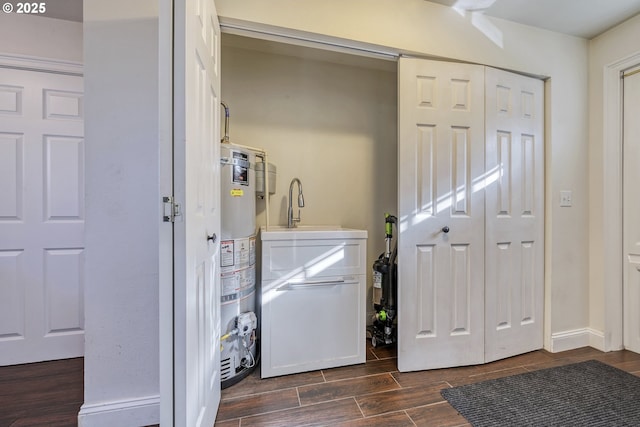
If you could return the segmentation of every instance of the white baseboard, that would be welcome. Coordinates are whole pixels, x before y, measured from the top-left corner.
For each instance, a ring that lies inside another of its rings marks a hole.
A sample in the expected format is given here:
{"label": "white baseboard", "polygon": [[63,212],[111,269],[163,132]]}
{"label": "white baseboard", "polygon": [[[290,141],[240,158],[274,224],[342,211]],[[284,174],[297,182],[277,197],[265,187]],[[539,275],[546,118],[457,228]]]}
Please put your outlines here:
{"label": "white baseboard", "polygon": [[124,427],[138,427],[159,424],[160,420],[160,397],[159,395],[141,398],[111,402],[88,404],[82,405],[78,417],[78,427],[111,427],[115,426]]}
{"label": "white baseboard", "polygon": [[604,352],[608,350],[606,350],[604,333],[603,332],[588,328],[590,333],[589,340],[589,346]]}
{"label": "white baseboard", "polygon": [[552,334],[551,339],[551,352],[555,353],[584,347],[592,347],[599,350],[604,351],[605,347],[604,339],[604,335],[602,332],[589,328],[582,328],[573,330],[558,332]]}

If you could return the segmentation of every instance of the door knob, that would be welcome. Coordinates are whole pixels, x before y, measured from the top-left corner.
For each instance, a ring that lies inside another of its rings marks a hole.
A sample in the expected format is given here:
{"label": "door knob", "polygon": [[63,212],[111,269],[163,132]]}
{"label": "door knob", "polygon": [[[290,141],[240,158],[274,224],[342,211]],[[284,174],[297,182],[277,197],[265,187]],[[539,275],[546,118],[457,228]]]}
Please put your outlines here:
{"label": "door knob", "polygon": [[217,239],[217,237],[215,233],[213,233],[213,234],[209,236],[208,234],[207,239],[207,241],[212,241],[210,242],[215,243]]}
{"label": "door knob", "polygon": [[451,230],[450,229],[448,226],[444,226],[441,230],[442,232],[446,234],[447,233]]}

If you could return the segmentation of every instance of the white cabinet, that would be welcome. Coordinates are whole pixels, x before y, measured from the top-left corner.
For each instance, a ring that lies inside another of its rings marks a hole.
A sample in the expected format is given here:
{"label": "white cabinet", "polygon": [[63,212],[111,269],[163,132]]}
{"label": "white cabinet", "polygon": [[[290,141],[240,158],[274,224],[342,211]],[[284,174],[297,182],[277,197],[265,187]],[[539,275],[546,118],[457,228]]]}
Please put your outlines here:
{"label": "white cabinet", "polygon": [[365,363],[366,323],[366,231],[336,228],[301,227],[289,230],[270,226],[269,231],[261,230],[262,252],[261,374],[262,378],[360,363]]}

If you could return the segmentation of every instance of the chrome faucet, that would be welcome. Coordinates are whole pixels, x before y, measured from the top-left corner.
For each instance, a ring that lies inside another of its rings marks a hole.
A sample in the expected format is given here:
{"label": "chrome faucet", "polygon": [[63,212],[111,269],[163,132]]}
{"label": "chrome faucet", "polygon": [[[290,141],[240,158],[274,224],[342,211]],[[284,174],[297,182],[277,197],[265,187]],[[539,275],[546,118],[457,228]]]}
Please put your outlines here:
{"label": "chrome faucet", "polygon": [[302,186],[301,181],[297,178],[293,178],[290,184],[289,190],[288,209],[288,220],[287,227],[290,228],[296,227],[297,223],[301,221],[300,214],[300,210],[298,210],[298,217],[296,218],[293,217],[292,196],[294,183],[297,182],[299,190],[298,197],[298,207],[300,208],[304,207],[304,200]]}

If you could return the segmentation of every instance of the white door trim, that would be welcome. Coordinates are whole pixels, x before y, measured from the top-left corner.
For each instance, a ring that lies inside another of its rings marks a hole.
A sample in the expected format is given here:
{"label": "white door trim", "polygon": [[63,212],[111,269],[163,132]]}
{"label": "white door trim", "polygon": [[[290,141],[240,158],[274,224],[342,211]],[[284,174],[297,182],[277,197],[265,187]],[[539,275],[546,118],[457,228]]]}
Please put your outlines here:
{"label": "white door trim", "polygon": [[640,177],[640,170],[636,167],[638,156],[640,156],[640,124],[635,120],[640,113],[640,104],[637,96],[640,92],[640,65],[624,71],[626,75],[623,79],[623,89],[622,150],[623,154],[622,171],[622,185],[623,251],[622,255],[623,275],[623,343],[625,349],[635,352],[640,354],[640,313],[637,309],[637,303],[640,296],[640,261],[637,257],[640,253],[640,227],[637,221],[640,211],[640,200],[637,196],[636,184]]}
{"label": "white door trim", "polygon": [[[159,382],[160,398],[159,402],[160,424],[164,426],[174,426],[174,384],[173,327],[174,323],[173,312],[174,299],[173,294],[174,277],[173,260],[173,227],[171,223],[159,221],[159,330],[159,363],[160,371]],[[159,93],[158,97],[159,121],[159,187],[160,197],[158,201],[158,215],[163,211],[162,196],[173,196],[173,37],[173,0],[159,0],[159,46],[158,59]]]}
{"label": "white door trim", "polygon": [[604,351],[620,350],[623,346],[623,264],[622,241],[622,123],[622,87],[621,72],[640,63],[640,50],[619,60],[605,66],[603,88],[604,109],[602,141],[612,141],[613,143],[603,144],[603,231],[604,261],[603,265],[604,275]]}
{"label": "white door trim", "polygon": [[21,55],[2,53],[0,51],[0,67],[24,69],[34,71],[39,71],[79,75],[83,75],[84,71],[82,63],[52,59],[40,57]]}

